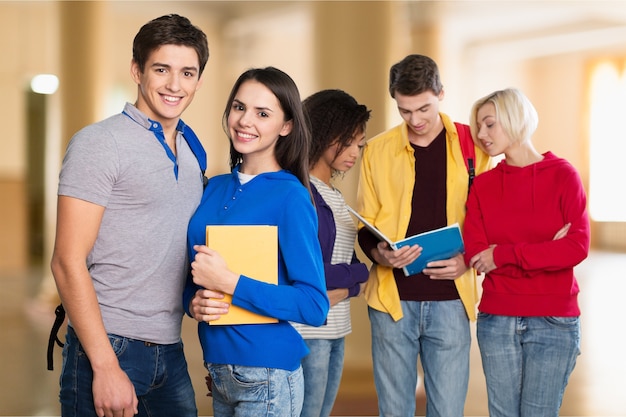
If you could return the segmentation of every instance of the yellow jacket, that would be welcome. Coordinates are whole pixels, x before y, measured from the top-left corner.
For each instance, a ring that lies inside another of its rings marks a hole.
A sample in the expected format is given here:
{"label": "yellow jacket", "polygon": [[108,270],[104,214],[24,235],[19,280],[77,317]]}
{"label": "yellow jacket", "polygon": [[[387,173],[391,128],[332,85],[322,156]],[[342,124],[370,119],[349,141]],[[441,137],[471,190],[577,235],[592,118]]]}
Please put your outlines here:
{"label": "yellow jacket", "polygon": [[[379,229],[393,241],[399,240],[405,237],[411,215],[412,199],[415,177],[415,163],[414,152],[408,140],[408,126],[404,123],[380,134],[368,141],[363,151],[358,194],[358,210],[363,217]],[[468,192],[468,174],[463,158],[455,125],[447,115],[440,113],[446,131],[447,149],[447,199],[446,208],[448,224],[458,223],[462,228],[465,217],[465,205]],[[399,295],[391,268],[374,264],[371,269],[365,292],[365,297],[369,306],[377,310],[389,313],[396,322],[403,317]],[[475,309],[478,298],[476,275],[474,269],[470,269],[454,281],[470,321],[476,319]],[[491,159],[479,148],[475,146],[476,158],[475,162],[476,176],[491,167]]]}

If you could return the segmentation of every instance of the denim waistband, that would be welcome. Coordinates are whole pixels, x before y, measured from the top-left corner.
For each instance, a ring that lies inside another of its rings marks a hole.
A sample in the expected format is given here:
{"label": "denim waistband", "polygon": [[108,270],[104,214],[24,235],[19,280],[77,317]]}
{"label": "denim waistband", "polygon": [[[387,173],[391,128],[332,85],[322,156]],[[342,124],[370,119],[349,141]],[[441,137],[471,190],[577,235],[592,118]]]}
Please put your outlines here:
{"label": "denim waistband", "polygon": [[[109,336],[127,339],[129,342],[142,343],[147,347],[167,346],[169,345],[147,341],[136,339],[129,337],[109,333],[106,334]],[[79,342],[80,344],[80,340],[77,335],[75,331],[71,325],[68,325],[68,332],[72,337],[76,338]]]}

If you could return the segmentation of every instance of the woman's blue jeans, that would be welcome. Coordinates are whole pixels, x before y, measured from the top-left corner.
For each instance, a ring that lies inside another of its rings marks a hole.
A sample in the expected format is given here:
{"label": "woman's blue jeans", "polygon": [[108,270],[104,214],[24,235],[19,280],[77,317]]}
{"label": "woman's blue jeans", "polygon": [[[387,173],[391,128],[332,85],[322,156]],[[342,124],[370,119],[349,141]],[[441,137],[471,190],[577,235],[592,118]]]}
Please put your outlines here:
{"label": "woman's blue jeans", "polygon": [[480,350],[487,386],[490,417],[557,417],[568,380],[580,351],[580,322],[578,317],[518,317],[494,315],[479,313],[477,324],[477,339]]}
{"label": "woman's blue jeans", "polygon": [[311,352],[301,361],[304,374],[305,392],[303,409],[300,417],[326,417],[330,416],[339,388],[343,369],[345,344],[345,337],[334,339],[304,339]]}
{"label": "woman's blue jeans", "polygon": [[[189,375],[182,342],[166,345],[152,345],[136,340],[109,334],[109,339],[121,366],[133,384],[139,401],[138,408],[140,417],[197,417],[197,412],[194,390]],[[62,417],[85,417],[96,416],[92,390],[93,373],[89,360],[72,327],[69,325],[63,352],[63,365],[60,378],[61,388],[60,395]]]}
{"label": "woman's blue jeans", "polygon": [[424,381],[427,400],[426,417],[463,417],[469,377],[469,357],[471,341],[469,321],[461,300],[450,301],[401,301],[404,317],[397,322],[387,313],[368,308],[371,326],[374,377],[378,399],[380,415],[386,417],[413,417],[415,413],[417,378],[417,361],[420,356],[424,375]]}
{"label": "woman's blue jeans", "polygon": [[299,417],[302,409],[304,387],[302,367],[292,371],[273,368],[251,367],[246,366],[210,364],[205,364],[212,379],[213,410],[215,417]]}

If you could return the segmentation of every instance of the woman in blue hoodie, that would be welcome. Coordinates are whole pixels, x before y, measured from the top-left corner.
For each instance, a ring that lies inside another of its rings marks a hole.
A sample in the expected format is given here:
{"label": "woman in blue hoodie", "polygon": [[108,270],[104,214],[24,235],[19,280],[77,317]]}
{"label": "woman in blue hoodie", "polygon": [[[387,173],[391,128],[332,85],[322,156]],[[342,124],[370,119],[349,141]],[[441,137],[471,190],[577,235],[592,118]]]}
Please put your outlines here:
{"label": "woman in blue hoodie", "polygon": [[[320,245],[317,239],[318,222],[310,191],[308,176],[308,150],[310,138],[304,117],[298,89],[290,76],[275,68],[269,67],[245,71],[233,86],[223,117],[224,128],[230,139],[230,155],[231,173],[217,176],[209,180],[201,202],[189,225],[188,238],[192,270],[184,295],[184,302],[189,314],[199,321],[199,335],[205,363],[210,375],[214,416],[284,416],[299,417],[303,401],[303,381],[301,360],[309,351],[302,338],[289,322],[297,322],[315,326],[323,325],[329,309]],[[278,232],[278,285],[265,283],[231,270],[219,253],[205,246],[207,224],[216,225],[276,225]],[[215,292],[232,295],[232,304],[262,315],[279,319],[276,324],[209,325],[206,321],[216,318],[208,299]]]}

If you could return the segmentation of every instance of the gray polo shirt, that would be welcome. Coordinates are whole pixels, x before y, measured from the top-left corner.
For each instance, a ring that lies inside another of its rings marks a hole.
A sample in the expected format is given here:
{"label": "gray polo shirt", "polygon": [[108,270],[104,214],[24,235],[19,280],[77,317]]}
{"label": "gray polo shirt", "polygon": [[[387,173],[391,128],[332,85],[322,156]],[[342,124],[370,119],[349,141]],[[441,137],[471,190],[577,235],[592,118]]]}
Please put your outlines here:
{"label": "gray polo shirt", "polygon": [[174,343],[179,340],[183,313],[182,294],[189,265],[186,249],[186,241],[188,221],[199,203],[203,188],[201,172],[197,160],[179,131],[176,140],[177,154],[173,161],[151,128],[157,126],[131,104],[126,104],[124,112],[81,129],[70,141],[61,169],[58,194],[83,200],[106,207],[96,241],[86,260],[96,291],[107,332],[122,336],[159,343]]}

